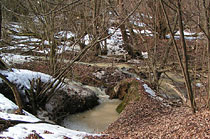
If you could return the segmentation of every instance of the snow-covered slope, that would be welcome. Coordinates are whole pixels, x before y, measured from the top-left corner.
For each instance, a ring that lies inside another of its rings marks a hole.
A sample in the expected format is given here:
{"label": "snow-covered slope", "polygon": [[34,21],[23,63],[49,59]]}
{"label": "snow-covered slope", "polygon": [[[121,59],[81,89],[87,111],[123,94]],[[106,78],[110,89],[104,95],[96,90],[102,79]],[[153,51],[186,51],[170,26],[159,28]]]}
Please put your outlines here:
{"label": "snow-covered slope", "polygon": [[97,135],[95,134],[90,134],[85,132],[81,132],[68,129],[65,128],[60,126],[46,123],[37,123],[35,122],[40,122],[41,120],[30,114],[26,112],[25,113],[27,114],[23,115],[20,115],[14,114],[15,110],[18,108],[13,102],[6,98],[1,94],[0,95],[0,101],[1,99],[0,106],[0,118],[6,120],[17,121],[28,122],[30,123],[21,123],[7,129],[8,130],[0,131],[0,138],[7,138],[22,139],[27,137],[33,134],[39,135],[41,137],[45,139],[62,139],[66,137],[74,139],[78,139],[82,138],[87,135]]}

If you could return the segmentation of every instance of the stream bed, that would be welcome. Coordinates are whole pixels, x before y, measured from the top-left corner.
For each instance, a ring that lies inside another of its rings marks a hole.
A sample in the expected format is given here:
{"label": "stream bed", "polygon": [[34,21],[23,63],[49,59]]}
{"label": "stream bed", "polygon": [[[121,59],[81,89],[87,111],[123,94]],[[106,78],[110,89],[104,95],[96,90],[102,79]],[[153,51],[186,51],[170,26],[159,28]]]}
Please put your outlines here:
{"label": "stream bed", "polygon": [[82,113],[73,114],[66,117],[61,123],[61,125],[67,128],[74,130],[83,131],[91,133],[95,133],[104,131],[109,125],[110,124],[116,120],[118,120],[117,119],[119,115],[116,111],[116,107],[120,104],[121,101],[117,99],[112,100],[106,99],[102,101],[101,104],[90,110],[86,111]]}

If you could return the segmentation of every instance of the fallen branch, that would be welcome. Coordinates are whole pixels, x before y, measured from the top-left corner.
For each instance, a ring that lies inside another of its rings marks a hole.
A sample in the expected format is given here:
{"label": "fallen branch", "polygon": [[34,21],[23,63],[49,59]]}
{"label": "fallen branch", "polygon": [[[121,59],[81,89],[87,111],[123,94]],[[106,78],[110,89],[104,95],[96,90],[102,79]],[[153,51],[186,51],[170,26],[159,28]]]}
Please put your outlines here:
{"label": "fallen branch", "polygon": [[4,75],[0,73],[0,77],[11,89],[15,98],[16,104],[17,104],[19,108],[17,112],[20,114],[22,114],[22,111],[23,107],[21,99],[20,94],[18,91],[18,90],[15,85],[16,84],[14,84],[7,79]]}

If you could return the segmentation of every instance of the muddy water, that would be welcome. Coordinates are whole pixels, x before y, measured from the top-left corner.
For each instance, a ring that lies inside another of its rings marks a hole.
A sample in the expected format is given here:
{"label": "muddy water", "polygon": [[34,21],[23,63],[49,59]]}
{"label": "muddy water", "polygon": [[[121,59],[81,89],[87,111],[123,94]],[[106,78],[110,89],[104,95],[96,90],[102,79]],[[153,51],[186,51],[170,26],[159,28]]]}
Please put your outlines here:
{"label": "muddy water", "polygon": [[65,118],[61,124],[66,127],[70,129],[92,133],[100,132],[105,130],[108,126],[110,124],[115,121],[118,117],[120,115],[116,112],[116,108],[120,103],[122,101],[118,100],[106,100],[108,101],[103,101],[100,105],[91,110],[81,113],[71,115]]}

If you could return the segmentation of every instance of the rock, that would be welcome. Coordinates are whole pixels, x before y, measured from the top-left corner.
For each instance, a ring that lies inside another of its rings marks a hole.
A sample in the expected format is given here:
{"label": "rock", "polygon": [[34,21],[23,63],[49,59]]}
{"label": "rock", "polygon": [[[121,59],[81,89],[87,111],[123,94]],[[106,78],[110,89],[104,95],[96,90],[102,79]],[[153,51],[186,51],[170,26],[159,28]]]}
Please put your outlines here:
{"label": "rock", "polygon": [[116,109],[117,112],[120,113],[122,112],[128,103],[132,101],[139,100],[141,97],[141,91],[143,88],[143,87],[140,81],[139,81],[135,79],[131,78],[129,79],[125,79],[119,82],[113,89],[111,95],[110,93],[110,98],[118,98],[122,100],[122,101],[118,106]]}
{"label": "rock", "polygon": [[[82,84],[71,83],[70,85],[66,85],[56,92],[56,93],[48,102],[44,107],[49,114],[47,117],[49,116],[51,118],[48,120],[55,120],[56,122],[57,117],[61,117],[66,114],[69,113],[71,114],[88,110],[99,104],[98,102],[98,98],[94,91],[82,86]],[[17,84],[16,85],[21,95],[22,102],[24,106],[24,109],[30,112],[32,112],[31,104],[29,104],[27,97],[24,92],[25,92],[26,87],[19,87],[17,86],[21,86]],[[8,87],[6,83],[2,82],[0,85],[1,93],[6,97],[14,102],[15,102],[14,96],[11,89]]]}
{"label": "rock", "polygon": [[45,108],[52,116],[53,114],[53,120],[58,120],[64,118],[64,115],[65,117],[67,113],[72,114],[83,111],[88,110],[99,104],[98,102],[98,98],[95,93],[91,90],[76,83],[71,83],[71,84],[66,86],[61,89],[46,103]]}
{"label": "rock", "polygon": [[[39,103],[40,99],[36,97],[35,100],[38,104],[36,105],[40,108],[44,108],[48,112],[54,117],[64,116],[65,114],[70,113],[82,112],[82,111],[90,109],[97,105],[98,105],[98,98],[94,92],[89,89],[82,86],[82,84],[76,83],[68,83],[70,84],[63,83],[62,87],[58,90],[56,90],[55,96],[54,94],[48,102]],[[30,112],[33,112],[33,104],[31,103],[33,100],[30,95],[31,91],[31,85],[33,79],[35,81],[33,87],[34,94],[35,93],[39,93],[43,88],[43,84],[45,83],[49,83],[49,81],[53,78],[49,75],[37,72],[30,71],[28,70],[16,69],[12,69],[12,71],[5,70],[1,70],[1,74],[5,75],[9,81],[16,85],[17,88],[20,93],[24,109]],[[1,92],[4,96],[8,98],[14,102],[14,98],[13,94],[11,90],[7,85],[7,84],[0,80],[0,86]],[[33,113],[36,114],[36,112]]]}

